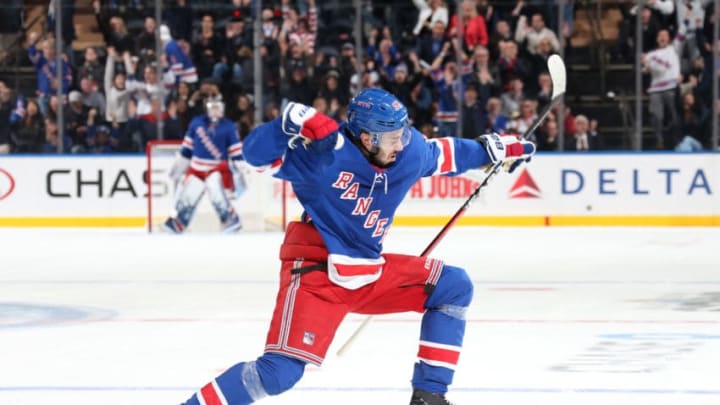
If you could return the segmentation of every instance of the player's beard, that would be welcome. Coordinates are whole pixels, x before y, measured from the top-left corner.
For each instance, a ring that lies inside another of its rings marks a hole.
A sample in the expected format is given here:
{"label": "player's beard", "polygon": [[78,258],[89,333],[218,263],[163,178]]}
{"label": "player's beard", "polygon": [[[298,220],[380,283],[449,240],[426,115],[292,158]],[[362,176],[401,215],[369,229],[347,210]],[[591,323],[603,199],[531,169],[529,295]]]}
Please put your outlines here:
{"label": "player's beard", "polygon": [[[353,144],[355,144],[361,152],[371,164],[377,167],[385,169],[390,167],[394,164],[397,159],[397,153],[399,152],[394,151],[380,155],[383,153],[378,146],[374,146],[369,150],[365,147],[359,139],[349,134],[349,138]],[[382,162],[380,159],[385,157],[389,157],[391,156],[393,157],[391,161]]]}
{"label": "player's beard", "polygon": [[368,151],[368,157],[372,164],[378,167],[383,168],[389,168],[397,161],[397,151],[386,152],[382,151],[378,146],[374,146],[371,151]]}

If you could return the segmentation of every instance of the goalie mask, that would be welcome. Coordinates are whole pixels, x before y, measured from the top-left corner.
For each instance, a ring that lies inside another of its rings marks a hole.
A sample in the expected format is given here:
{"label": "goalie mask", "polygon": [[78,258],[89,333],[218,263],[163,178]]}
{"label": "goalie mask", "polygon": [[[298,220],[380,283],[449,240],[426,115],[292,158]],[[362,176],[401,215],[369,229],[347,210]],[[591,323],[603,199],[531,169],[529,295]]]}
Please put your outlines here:
{"label": "goalie mask", "polygon": [[408,115],[406,107],[393,95],[383,90],[375,88],[369,88],[362,91],[352,99],[348,107],[348,128],[355,138],[360,138],[361,133],[366,132],[371,136],[372,145],[377,148],[385,148],[400,144],[404,147],[409,143],[411,134],[408,124]]}
{"label": "goalie mask", "polygon": [[210,98],[205,104],[207,116],[209,117],[212,122],[216,122],[220,120],[224,117],[225,107],[224,102],[220,99],[214,99]]}

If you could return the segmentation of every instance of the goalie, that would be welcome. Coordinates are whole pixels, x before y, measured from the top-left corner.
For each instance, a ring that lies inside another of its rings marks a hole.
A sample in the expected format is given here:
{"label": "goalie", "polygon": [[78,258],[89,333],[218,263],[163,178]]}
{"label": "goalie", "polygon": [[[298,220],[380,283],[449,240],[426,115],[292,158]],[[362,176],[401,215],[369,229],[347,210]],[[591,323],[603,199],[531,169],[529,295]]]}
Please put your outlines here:
{"label": "goalie", "polygon": [[198,204],[206,192],[221,222],[223,232],[229,233],[241,229],[242,223],[231,203],[232,195],[239,196],[245,189],[245,179],[237,164],[242,160],[242,145],[235,124],[224,117],[224,103],[218,99],[210,99],[206,104],[206,113],[196,117],[192,120],[184,137],[179,155],[171,169],[170,177],[176,184],[174,213],[164,222],[165,228],[172,233],[181,234],[190,224]]}

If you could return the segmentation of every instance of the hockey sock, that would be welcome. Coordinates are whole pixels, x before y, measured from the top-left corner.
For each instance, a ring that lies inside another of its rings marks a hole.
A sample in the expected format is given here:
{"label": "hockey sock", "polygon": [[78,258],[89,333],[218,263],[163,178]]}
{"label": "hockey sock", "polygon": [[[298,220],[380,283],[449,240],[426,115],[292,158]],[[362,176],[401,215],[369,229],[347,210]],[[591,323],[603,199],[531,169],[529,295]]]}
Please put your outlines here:
{"label": "hockey sock", "polygon": [[427,309],[423,317],[422,321],[418,354],[418,361],[415,365],[412,381],[413,387],[431,392],[444,394],[451,383],[461,350],[466,324],[465,314],[468,306],[472,300],[473,286],[471,281],[463,269],[450,266],[445,266],[436,286],[433,292],[428,298],[425,305]]}

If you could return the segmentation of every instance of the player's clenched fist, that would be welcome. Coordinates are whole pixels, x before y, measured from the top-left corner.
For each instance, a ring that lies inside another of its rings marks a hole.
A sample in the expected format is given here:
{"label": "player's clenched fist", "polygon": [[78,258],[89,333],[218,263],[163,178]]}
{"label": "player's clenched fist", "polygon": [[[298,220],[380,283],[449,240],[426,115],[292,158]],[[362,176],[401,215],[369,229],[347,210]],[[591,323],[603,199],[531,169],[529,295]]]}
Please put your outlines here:
{"label": "player's clenched fist", "polygon": [[282,115],[282,128],[284,132],[294,138],[298,136],[310,141],[316,141],[321,140],[337,132],[339,127],[336,121],[324,114],[320,113],[314,108],[300,103],[290,102],[285,108]]}
{"label": "player's clenched fist", "polygon": [[491,161],[495,164],[499,162],[507,163],[504,168],[508,171],[511,172],[523,162],[527,162],[535,154],[536,148],[532,142],[519,138],[514,135],[502,135],[495,133],[481,135],[477,139],[484,147]]}

